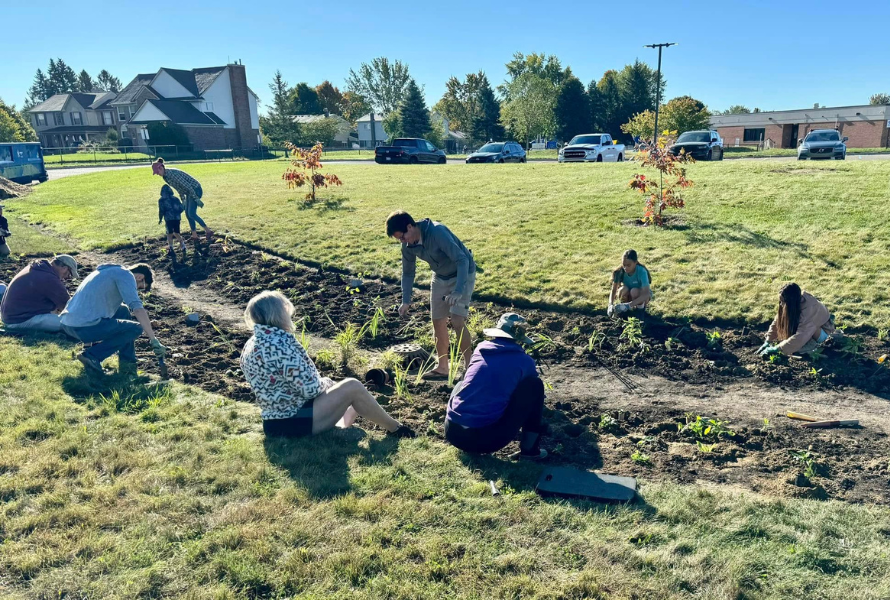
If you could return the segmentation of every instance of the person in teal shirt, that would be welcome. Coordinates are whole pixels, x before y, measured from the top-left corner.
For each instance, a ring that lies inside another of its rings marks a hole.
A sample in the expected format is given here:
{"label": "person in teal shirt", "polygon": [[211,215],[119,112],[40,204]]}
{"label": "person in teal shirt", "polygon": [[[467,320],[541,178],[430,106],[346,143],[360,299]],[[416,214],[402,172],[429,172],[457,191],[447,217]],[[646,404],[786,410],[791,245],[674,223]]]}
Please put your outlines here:
{"label": "person in teal shirt", "polygon": [[608,315],[611,316],[637,310],[644,311],[647,305],[653,298],[651,290],[651,279],[647,268],[638,262],[637,252],[631,248],[625,252],[623,256],[622,265],[613,272],[611,292],[609,298]]}

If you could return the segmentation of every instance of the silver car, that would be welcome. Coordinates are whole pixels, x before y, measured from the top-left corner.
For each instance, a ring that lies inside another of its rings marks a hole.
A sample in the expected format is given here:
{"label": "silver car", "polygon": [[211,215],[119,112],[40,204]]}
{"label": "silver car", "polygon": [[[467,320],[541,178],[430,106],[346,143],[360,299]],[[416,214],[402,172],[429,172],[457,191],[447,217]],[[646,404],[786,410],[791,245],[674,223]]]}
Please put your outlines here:
{"label": "silver car", "polygon": [[804,140],[798,140],[799,145],[798,150],[798,160],[814,159],[828,159],[845,160],[846,152],[846,147],[845,143],[848,139],[848,137],[841,138],[838,130],[828,129],[822,129],[809,132]]}

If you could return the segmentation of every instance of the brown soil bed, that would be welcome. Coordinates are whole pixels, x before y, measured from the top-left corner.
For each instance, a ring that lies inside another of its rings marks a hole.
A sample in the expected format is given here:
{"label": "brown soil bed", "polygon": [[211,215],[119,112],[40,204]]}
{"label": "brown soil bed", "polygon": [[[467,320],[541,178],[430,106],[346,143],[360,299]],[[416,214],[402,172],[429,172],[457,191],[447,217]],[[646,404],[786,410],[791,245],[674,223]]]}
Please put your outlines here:
{"label": "brown soil bed", "polygon": [[[537,349],[543,378],[554,387],[548,391],[547,416],[552,431],[544,443],[555,463],[656,480],[731,484],[773,495],[841,499],[857,502],[890,502],[890,444],[884,427],[809,431],[780,416],[789,405],[763,406],[755,394],[779,388],[783,403],[822,397],[826,413],[833,408],[829,403],[847,393],[868,396],[871,402],[883,402],[890,387],[887,368],[874,360],[886,351],[886,343],[866,334],[852,336],[862,344],[856,356],[829,347],[817,364],[798,358],[771,364],[755,355],[763,337],[763,328],[719,327],[646,317],[642,325],[641,347],[621,338],[624,324],[601,315],[521,309],[538,336],[545,335],[554,341]],[[419,293],[413,321],[399,320],[394,311],[400,296],[397,284],[366,279],[359,290],[349,286],[352,276],[288,262],[231,242],[216,241],[204,252],[173,263],[159,242],[116,251],[107,257],[110,262],[148,262],[184,290],[217,298],[240,310],[259,290],[278,289],[291,298],[311,335],[330,338],[347,323],[364,324],[379,306],[386,316],[375,339],[364,338],[361,347],[374,352],[428,333],[424,293]],[[145,301],[162,341],[173,349],[168,364],[172,377],[239,400],[249,401],[253,398],[238,369],[239,352],[249,334],[245,329],[218,323],[207,313],[195,327],[185,325],[187,301],[175,293],[153,293]],[[397,398],[390,387],[380,391],[379,399],[392,413],[425,435],[440,436],[450,387],[443,383],[412,384],[409,398]],[[689,407],[696,407],[691,415],[728,421],[733,434],[703,437],[704,453],[694,435],[677,427],[686,421]],[[626,390],[602,367],[603,363],[645,387],[645,395]],[[475,318],[492,321],[510,306],[479,303]],[[143,368],[150,373],[158,373],[145,340],[137,345]],[[738,403],[709,403],[708,394],[741,394]],[[800,452],[809,452],[816,474],[806,479]],[[0,279],[8,279],[24,263],[0,265]],[[323,373],[336,377],[356,374],[348,370]],[[592,352],[588,347],[593,332],[601,333],[594,340]],[[516,448],[509,447],[497,456],[503,458]]]}
{"label": "brown soil bed", "polygon": [[0,200],[13,199],[22,197],[30,193],[31,189],[30,187],[16,183],[2,177],[0,177]]}

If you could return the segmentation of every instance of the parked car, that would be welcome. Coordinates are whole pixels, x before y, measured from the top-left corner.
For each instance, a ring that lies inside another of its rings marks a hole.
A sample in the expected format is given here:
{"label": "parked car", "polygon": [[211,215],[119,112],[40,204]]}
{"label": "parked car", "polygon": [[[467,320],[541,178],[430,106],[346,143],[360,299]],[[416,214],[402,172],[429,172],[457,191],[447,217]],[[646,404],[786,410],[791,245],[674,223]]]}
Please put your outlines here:
{"label": "parked car", "polygon": [[0,143],[0,176],[15,182],[27,184],[36,179],[40,182],[45,182],[48,177],[45,168],[41,145],[36,142],[11,142],[7,143]]}
{"label": "parked car", "polygon": [[828,159],[845,160],[846,152],[847,149],[845,143],[848,139],[848,137],[841,138],[839,132],[833,129],[811,130],[803,140],[798,139],[798,160],[814,159]]}
{"label": "parked car", "polygon": [[625,154],[625,145],[614,143],[610,134],[596,133],[594,134],[584,134],[575,136],[571,141],[558,152],[558,162],[623,162]]}
{"label": "parked car", "polygon": [[466,159],[466,163],[496,163],[515,162],[526,163],[526,152],[517,142],[491,142],[484,145],[477,151],[469,155]]}
{"label": "parked car", "polygon": [[702,160],[706,161],[717,160],[724,160],[723,140],[715,130],[699,130],[685,132],[679,136],[675,143],[670,146],[668,151],[677,156],[682,150],[696,160]]}
{"label": "parked car", "polygon": [[397,138],[392,140],[391,146],[378,146],[375,151],[375,161],[379,164],[404,163],[410,164],[427,163],[446,164],[446,155],[444,151],[437,148],[427,140],[416,138]]}

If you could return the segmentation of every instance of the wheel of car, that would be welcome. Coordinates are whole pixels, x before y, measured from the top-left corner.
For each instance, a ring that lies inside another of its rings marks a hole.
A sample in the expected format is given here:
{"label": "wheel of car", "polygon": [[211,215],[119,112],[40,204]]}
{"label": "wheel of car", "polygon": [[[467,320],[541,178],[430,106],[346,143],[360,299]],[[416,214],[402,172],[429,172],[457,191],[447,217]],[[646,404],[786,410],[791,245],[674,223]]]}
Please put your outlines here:
{"label": "wheel of car", "polygon": [[497,160],[498,164],[503,164],[504,162],[504,160],[502,159]]}
{"label": "wheel of car", "polygon": [[437,164],[446,164],[447,161],[445,157],[440,157]]}
{"label": "wheel of car", "polygon": [[418,160],[416,156],[413,156],[409,158],[409,164],[417,164],[418,162]]}
{"label": "wheel of car", "polygon": [[603,162],[603,158],[601,153],[600,155],[597,156],[597,158],[596,162],[600,162],[599,163]]}
{"label": "wheel of car", "polygon": [[845,160],[845,156],[846,158],[845,154],[841,156],[838,160]]}
{"label": "wheel of car", "polygon": [[806,160],[805,158],[799,155],[798,158],[799,161]]}
{"label": "wheel of car", "polygon": [[721,147],[719,154],[719,159],[717,160],[722,161],[724,158],[724,152]]}
{"label": "wheel of car", "polygon": [[623,162],[624,159],[623,154],[619,153],[617,160],[617,162]]}
{"label": "wheel of car", "polygon": [[521,163],[526,163],[527,161],[526,157],[522,157],[520,160]]}
{"label": "wheel of car", "polygon": [[708,161],[712,161],[713,157],[713,149],[709,149],[706,159]]}

